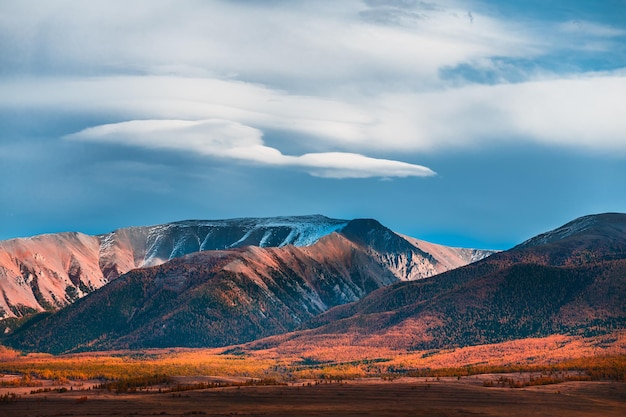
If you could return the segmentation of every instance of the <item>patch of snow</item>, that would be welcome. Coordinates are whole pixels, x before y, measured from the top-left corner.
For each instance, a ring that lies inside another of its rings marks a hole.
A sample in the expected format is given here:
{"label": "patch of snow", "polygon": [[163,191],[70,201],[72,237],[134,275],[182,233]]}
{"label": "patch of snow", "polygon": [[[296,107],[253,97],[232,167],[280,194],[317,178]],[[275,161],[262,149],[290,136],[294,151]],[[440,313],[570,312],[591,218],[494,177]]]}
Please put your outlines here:
{"label": "patch of snow", "polygon": [[265,247],[267,242],[272,235],[272,232],[268,230],[268,231],[265,232],[259,243],[259,247]]}
{"label": "patch of snow", "polygon": [[229,247],[235,247],[246,240],[252,233],[255,229],[254,227],[253,229],[249,229],[239,240],[231,244]]}
{"label": "patch of snow", "polygon": [[208,241],[209,239],[212,235],[213,230],[211,228],[206,235],[203,241],[200,246],[200,251],[205,251],[208,244]]}
{"label": "patch of snow", "polygon": [[500,251],[492,250],[488,250],[474,249],[469,261],[469,263],[474,263],[486,258],[494,254],[494,253],[498,253]]}

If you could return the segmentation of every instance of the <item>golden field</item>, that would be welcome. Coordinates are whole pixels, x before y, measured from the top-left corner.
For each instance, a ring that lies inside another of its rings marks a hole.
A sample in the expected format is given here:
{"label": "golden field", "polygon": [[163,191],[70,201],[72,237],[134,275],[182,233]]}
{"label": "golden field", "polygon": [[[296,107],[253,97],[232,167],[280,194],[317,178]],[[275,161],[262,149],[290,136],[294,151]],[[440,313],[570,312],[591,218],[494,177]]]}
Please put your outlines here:
{"label": "golden field", "polygon": [[262,349],[255,344],[215,349],[161,349],[80,353],[68,355],[26,354],[0,347],[0,415],[7,417],[39,416],[180,415],[314,416],[318,415],[409,416],[515,415],[522,416],[623,416],[626,412],[626,353],[618,338],[604,340],[553,336],[497,344],[432,351],[404,351],[372,346],[347,345],[338,340],[306,346],[284,343]]}
{"label": "golden field", "polygon": [[[261,348],[257,345],[245,345],[225,348],[203,349],[152,349],[137,351],[112,351],[57,355],[31,353],[24,355],[7,348],[0,348],[0,373],[14,375],[14,379],[46,380],[59,382],[93,380],[109,381],[158,375],[177,376],[214,376],[272,380],[286,382],[301,380],[342,380],[371,377],[432,376],[461,376],[487,373],[580,371],[592,379],[625,380],[626,376],[626,346],[618,335],[587,339],[578,337],[556,335],[544,338],[526,339],[495,344],[429,351],[410,351],[350,344],[341,339],[303,346],[283,342],[274,347]],[[5,387],[11,384],[5,377],[2,382]]]}

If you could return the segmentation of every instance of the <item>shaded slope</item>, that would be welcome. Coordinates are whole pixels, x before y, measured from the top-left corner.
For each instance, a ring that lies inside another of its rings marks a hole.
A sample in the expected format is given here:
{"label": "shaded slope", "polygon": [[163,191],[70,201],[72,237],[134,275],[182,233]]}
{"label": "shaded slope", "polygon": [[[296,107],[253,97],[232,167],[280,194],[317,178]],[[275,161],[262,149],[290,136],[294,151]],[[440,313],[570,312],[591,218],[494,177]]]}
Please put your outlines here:
{"label": "shaded slope", "polygon": [[567,234],[554,233],[541,236],[561,236],[545,240],[534,239],[509,251],[493,255],[485,260],[442,274],[433,279],[402,283],[378,290],[356,303],[336,308],[306,323],[309,329],[289,336],[290,343],[297,342],[304,346],[339,335],[350,335],[355,343],[422,349],[443,348],[496,342],[559,333],[591,335],[616,332],[626,324],[626,215],[608,214],[583,218],[586,227]]}

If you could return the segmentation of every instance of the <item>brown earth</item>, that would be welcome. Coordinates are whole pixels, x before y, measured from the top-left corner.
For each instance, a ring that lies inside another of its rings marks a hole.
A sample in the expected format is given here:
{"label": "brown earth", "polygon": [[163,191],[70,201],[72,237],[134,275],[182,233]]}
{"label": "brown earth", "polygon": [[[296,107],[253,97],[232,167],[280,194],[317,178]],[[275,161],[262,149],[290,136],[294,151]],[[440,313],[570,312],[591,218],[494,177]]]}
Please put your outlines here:
{"label": "brown earth", "polygon": [[114,394],[99,390],[25,395],[13,402],[0,402],[0,415],[5,417],[48,416],[100,416],[195,415],[218,416],[232,415],[247,416],[417,416],[500,416],[504,415],[525,416],[626,416],[626,384],[605,382],[574,382],[523,389],[483,387],[480,376],[459,380],[444,378],[438,380],[419,378],[405,378],[391,382],[370,379],[339,384],[317,384],[300,383],[288,386],[243,387],[220,388],[171,394],[140,393],[130,394]]}

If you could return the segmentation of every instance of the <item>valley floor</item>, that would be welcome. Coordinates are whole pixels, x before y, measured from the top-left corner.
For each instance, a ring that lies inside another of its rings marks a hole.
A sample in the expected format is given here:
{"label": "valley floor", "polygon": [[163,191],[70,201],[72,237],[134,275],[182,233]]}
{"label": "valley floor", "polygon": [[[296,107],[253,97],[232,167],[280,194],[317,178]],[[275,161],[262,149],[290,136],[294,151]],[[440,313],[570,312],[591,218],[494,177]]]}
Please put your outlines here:
{"label": "valley floor", "polygon": [[63,392],[28,394],[22,395],[14,401],[0,402],[0,415],[5,417],[92,416],[204,415],[209,416],[352,416],[503,416],[622,416],[626,415],[626,384],[621,382],[597,382],[593,381],[573,382],[519,389],[483,386],[483,382],[493,376],[476,375],[471,377],[458,378],[403,378],[392,381],[365,379],[339,383],[293,383],[287,386],[257,386],[214,388],[176,393],[145,392],[116,394],[101,390],[75,390]]}
{"label": "valley floor", "polygon": [[498,344],[432,351],[403,351],[364,346],[350,346],[336,340],[330,345],[300,345],[283,343],[278,346],[243,346],[209,349],[153,349],[138,351],[89,352],[54,356],[40,353],[26,354],[0,347],[0,416],[4,417],[200,415],[213,416],[448,416],[626,416],[626,356],[623,352],[623,338],[617,338],[617,344],[605,344],[599,339],[583,339],[552,336],[544,339],[529,339]]}

